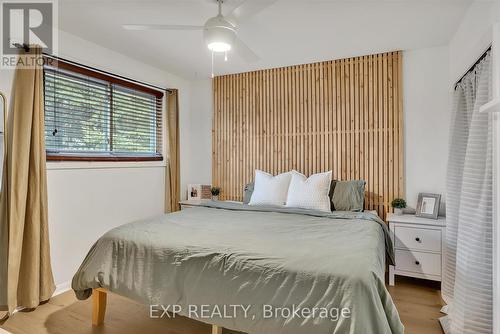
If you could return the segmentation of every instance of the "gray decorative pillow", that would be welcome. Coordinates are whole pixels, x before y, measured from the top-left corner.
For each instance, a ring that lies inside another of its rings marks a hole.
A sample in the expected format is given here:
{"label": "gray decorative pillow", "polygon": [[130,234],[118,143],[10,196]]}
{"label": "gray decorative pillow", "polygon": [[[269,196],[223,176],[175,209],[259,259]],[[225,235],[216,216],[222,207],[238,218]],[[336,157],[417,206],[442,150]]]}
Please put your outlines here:
{"label": "gray decorative pillow", "polygon": [[247,204],[249,203],[254,190],[254,182],[253,182],[246,184],[244,188],[243,204]]}
{"label": "gray decorative pillow", "polygon": [[364,207],[364,198],[365,186],[366,182],[363,180],[353,180],[351,181],[335,181],[335,183],[333,191],[332,202],[334,210],[343,211],[363,211]]}

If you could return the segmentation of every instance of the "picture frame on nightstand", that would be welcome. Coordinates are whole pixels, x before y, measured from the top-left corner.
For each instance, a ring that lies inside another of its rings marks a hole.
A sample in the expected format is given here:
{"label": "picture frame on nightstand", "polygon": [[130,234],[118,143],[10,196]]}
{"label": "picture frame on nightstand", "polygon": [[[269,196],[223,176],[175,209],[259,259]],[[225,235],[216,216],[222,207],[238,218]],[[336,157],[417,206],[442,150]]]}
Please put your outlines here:
{"label": "picture frame on nightstand", "polygon": [[187,196],[188,200],[197,200],[201,199],[201,184],[188,184],[187,189]]}
{"label": "picture frame on nightstand", "polygon": [[438,217],[440,205],[441,198],[441,194],[423,193],[419,193],[417,202],[416,213],[416,217],[426,218],[431,219],[437,219]]}
{"label": "picture frame on nightstand", "polygon": [[212,199],[211,198],[211,185],[197,184],[188,184],[187,189],[187,199],[191,201],[204,200]]}

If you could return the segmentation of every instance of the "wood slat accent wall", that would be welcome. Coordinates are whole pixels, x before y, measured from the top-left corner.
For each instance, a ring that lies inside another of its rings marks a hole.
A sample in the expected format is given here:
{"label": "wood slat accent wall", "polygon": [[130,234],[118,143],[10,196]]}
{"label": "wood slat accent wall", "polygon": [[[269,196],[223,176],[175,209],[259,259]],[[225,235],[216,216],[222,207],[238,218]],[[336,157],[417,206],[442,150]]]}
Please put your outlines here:
{"label": "wood slat accent wall", "polygon": [[367,181],[365,209],[376,210],[382,218],[390,209],[390,201],[396,197],[402,197],[404,193],[402,82],[402,52],[390,52],[380,54],[215,77],[213,81],[214,112],[213,119],[213,184],[222,188],[221,200],[242,200],[244,185],[253,180],[254,169],[259,169],[275,174],[295,169],[307,175],[333,169],[333,178],[341,180],[363,179]]}

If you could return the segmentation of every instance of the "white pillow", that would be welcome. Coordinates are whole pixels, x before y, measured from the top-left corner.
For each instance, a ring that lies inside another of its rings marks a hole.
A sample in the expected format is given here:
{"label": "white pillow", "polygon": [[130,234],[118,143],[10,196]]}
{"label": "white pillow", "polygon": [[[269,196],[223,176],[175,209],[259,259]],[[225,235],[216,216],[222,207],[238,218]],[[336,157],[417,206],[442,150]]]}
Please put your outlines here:
{"label": "white pillow", "polygon": [[292,176],[288,192],[286,204],[287,207],[292,207],[317,210],[327,212],[331,212],[329,193],[332,175],[332,171],[310,175],[309,179],[304,175],[296,171],[292,171]]}
{"label": "white pillow", "polygon": [[255,170],[254,190],[250,200],[249,205],[265,205],[282,206],[286,203],[288,190],[292,174],[289,172],[274,176],[260,170]]}

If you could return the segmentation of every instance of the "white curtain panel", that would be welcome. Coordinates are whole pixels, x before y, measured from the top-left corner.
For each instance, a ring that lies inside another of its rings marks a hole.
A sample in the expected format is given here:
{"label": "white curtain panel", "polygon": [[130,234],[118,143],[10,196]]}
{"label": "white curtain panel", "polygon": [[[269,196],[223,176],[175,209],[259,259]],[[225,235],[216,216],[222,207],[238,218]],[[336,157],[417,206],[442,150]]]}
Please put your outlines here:
{"label": "white curtain panel", "polygon": [[490,114],[479,113],[479,107],[490,100],[492,79],[491,54],[488,53],[458,84],[454,94],[454,107],[451,126],[450,150],[447,179],[447,233],[445,253],[445,267],[442,291],[444,300],[448,303],[446,321],[442,321],[446,332],[454,334],[462,333],[487,334],[492,333],[492,210],[493,200],[492,151],[492,127]]}

